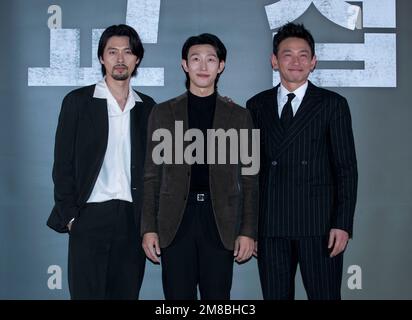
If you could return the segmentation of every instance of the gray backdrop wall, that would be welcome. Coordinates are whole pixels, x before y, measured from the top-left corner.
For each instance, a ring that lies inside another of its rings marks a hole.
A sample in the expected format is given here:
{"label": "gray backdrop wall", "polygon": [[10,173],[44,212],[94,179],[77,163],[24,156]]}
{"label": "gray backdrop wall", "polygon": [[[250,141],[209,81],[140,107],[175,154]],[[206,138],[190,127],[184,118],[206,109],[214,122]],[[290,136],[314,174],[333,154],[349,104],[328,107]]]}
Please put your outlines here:
{"label": "gray backdrop wall", "polygon": [[[339,62],[321,61],[314,79],[345,96],[350,103],[359,167],[359,191],[355,218],[354,237],[346,251],[342,289],[344,299],[412,299],[411,253],[412,209],[411,131],[410,127],[411,115],[409,79],[412,72],[410,56],[412,27],[410,20],[412,2],[405,0],[349,1],[363,8],[364,28],[352,30],[338,25],[321,12],[320,1],[279,1],[287,8],[275,7],[272,13],[264,8],[277,0],[161,0],[156,43],[145,43],[146,53],[141,68],[164,68],[157,79],[164,84],[139,86],[140,90],[160,102],[184,92],[184,75],[180,66],[180,50],[185,39],[191,35],[207,32],[218,34],[228,48],[227,66],[219,84],[219,91],[242,105],[254,94],[272,86],[272,72],[270,67],[271,37],[275,30],[269,23],[276,16],[292,12],[297,22],[303,22],[312,32],[319,45],[320,53],[327,61],[330,54],[342,55]],[[65,299],[69,298],[67,282],[67,235],[60,235],[47,228],[45,223],[53,204],[52,168],[54,136],[62,98],[77,85],[45,84],[48,72],[35,74],[33,82],[29,84],[29,68],[50,68],[51,32],[47,23],[52,13],[46,12],[51,5],[59,5],[62,11],[62,29],[80,29],[80,68],[92,67],[92,30],[126,22],[127,0],[7,0],[0,2],[0,31],[2,44],[0,52],[1,79],[0,90],[0,299]],[[256,259],[235,268],[232,295],[233,299],[261,299]],[[141,294],[142,299],[162,299],[160,266],[148,263]],[[378,42],[367,48],[352,44],[366,44],[367,34],[389,35],[389,43]],[[297,298],[306,299],[301,281],[297,276]],[[390,22],[373,25],[374,14]],[[388,8],[396,4],[396,26],[390,26],[395,17]],[[343,70],[369,69],[369,73],[347,73]],[[351,45],[336,47],[322,47],[321,43]],[[296,13],[304,6],[310,6],[301,15]],[[322,7],[328,13],[333,9]],[[58,281],[61,269],[61,285]]]}

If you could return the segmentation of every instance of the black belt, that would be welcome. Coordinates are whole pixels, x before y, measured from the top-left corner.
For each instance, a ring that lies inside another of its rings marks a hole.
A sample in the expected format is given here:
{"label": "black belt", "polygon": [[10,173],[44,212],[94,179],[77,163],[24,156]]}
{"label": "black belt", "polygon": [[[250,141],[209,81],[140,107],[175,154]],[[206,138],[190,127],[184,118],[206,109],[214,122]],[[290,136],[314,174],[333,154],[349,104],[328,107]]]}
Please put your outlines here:
{"label": "black belt", "polygon": [[206,202],[210,200],[210,196],[209,192],[190,192],[188,196],[188,201],[191,202]]}

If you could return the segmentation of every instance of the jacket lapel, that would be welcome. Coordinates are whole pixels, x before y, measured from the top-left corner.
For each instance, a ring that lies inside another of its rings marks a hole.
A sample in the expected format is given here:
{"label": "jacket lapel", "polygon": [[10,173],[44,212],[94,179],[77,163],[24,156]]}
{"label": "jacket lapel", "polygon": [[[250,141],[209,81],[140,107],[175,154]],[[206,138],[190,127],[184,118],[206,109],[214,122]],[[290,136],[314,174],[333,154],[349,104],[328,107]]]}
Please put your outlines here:
{"label": "jacket lapel", "polygon": [[308,87],[302,102],[296,114],[293,119],[292,123],[288,129],[284,134],[284,137],[278,149],[278,155],[280,155],[293,141],[302,131],[305,127],[306,128],[322,108],[321,99],[322,99],[322,95],[318,88],[309,81]]}
{"label": "jacket lapel", "polygon": [[226,130],[230,128],[231,127],[231,123],[230,119],[231,115],[231,108],[220,95],[217,95],[215,112],[214,114],[213,125],[213,129],[217,129],[221,128]]}
{"label": "jacket lapel", "polygon": [[[231,119],[233,107],[232,107],[217,93],[216,103],[213,121],[212,129],[216,130],[218,129],[222,129],[226,131],[232,128],[234,123]],[[210,159],[206,159],[213,162],[209,166],[209,178],[210,182],[216,181],[216,166],[219,166],[219,151],[218,147],[216,148],[216,139],[208,139],[205,137],[205,142],[208,151],[207,154]],[[228,159],[230,159],[230,147],[226,142],[226,163],[228,163]],[[214,151],[215,149],[215,156],[213,160],[210,154],[210,150],[212,150],[212,143],[215,144]],[[211,187],[210,190],[214,190]]]}
{"label": "jacket lapel", "polygon": [[[171,128],[172,132],[174,132],[173,136],[174,142],[173,140],[174,150],[173,152],[174,156],[173,161],[176,161],[176,154],[181,154],[183,158],[182,159],[185,167],[188,166],[184,160],[184,151],[191,141],[184,141],[184,135],[188,128],[188,95],[186,91],[185,93],[175,98],[170,104],[171,112],[172,119],[175,121],[171,124]],[[183,121],[183,136],[179,137],[175,129],[176,121]],[[176,143],[178,143],[183,139],[183,150],[178,150]]]}
{"label": "jacket lapel", "polygon": [[265,133],[268,138],[268,142],[273,146],[280,146],[284,137],[284,132],[282,127],[280,121],[278,113],[277,92],[279,85],[268,92],[268,94],[264,97],[263,108],[263,112],[261,118],[262,124],[262,128],[264,128],[269,132]]}
{"label": "jacket lapel", "polygon": [[[108,140],[108,117],[107,100],[105,99],[95,98],[91,96],[89,104],[84,105],[87,109],[86,113],[89,118],[92,125],[98,141],[101,148],[103,152],[105,152]],[[92,95],[93,95],[94,90],[93,88]]]}
{"label": "jacket lapel", "polygon": [[183,129],[185,133],[188,129],[188,98],[187,93],[185,93],[175,98],[175,100],[171,102],[171,107],[175,122],[176,121],[183,121]]}
{"label": "jacket lapel", "polygon": [[140,147],[145,145],[146,134],[143,130],[147,127],[142,123],[143,119],[143,113],[142,102],[136,102],[134,107],[130,112],[130,124],[131,158],[131,165],[138,167],[144,162],[143,155],[146,150],[139,150]]}

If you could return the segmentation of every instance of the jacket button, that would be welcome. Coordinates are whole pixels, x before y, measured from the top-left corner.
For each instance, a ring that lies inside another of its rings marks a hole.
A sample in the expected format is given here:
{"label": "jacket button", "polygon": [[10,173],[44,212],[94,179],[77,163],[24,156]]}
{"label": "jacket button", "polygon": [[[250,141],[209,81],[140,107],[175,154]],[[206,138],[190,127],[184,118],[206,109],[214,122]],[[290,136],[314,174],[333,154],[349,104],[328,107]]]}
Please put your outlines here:
{"label": "jacket button", "polygon": [[309,163],[305,160],[304,160],[302,161],[301,162],[302,165],[306,165]]}
{"label": "jacket button", "polygon": [[134,191],[138,189],[136,187],[132,187],[132,191],[133,189]]}
{"label": "jacket button", "polygon": [[271,165],[272,164],[274,166],[278,165],[277,164],[277,161],[272,161]]}

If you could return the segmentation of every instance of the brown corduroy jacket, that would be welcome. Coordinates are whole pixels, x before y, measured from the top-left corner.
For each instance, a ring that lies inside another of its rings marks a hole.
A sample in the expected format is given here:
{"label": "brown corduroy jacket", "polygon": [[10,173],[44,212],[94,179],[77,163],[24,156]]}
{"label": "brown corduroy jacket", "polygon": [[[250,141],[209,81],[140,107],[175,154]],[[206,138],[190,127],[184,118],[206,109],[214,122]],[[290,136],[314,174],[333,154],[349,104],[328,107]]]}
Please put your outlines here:
{"label": "brown corduroy jacket", "polygon": [[[147,147],[144,177],[144,191],[141,226],[141,235],[152,231],[158,234],[161,248],[167,247],[173,240],[181,223],[186,206],[190,185],[191,166],[183,160],[183,164],[175,164],[175,148],[173,148],[173,164],[156,164],[152,156],[153,150],[160,142],[152,140],[153,132],[160,128],[168,129],[172,134],[175,145],[175,121],[182,121],[184,133],[188,128],[188,98],[187,93],[182,95],[155,106],[149,118],[147,137]],[[245,166],[239,160],[237,164],[230,164],[229,153],[229,139],[226,139],[226,164],[218,164],[217,159],[214,164],[209,164],[209,184],[211,200],[216,223],[222,243],[229,250],[233,250],[236,237],[240,235],[246,236],[256,239],[258,214],[258,175],[241,175],[241,168]],[[240,138],[239,129],[247,129],[250,134],[254,124],[248,110],[226,100],[218,95],[213,123],[213,129],[222,129],[226,131],[234,128]],[[248,148],[250,154],[252,139],[249,133]],[[184,149],[192,142],[183,142]],[[216,159],[218,155],[218,148],[216,147]],[[203,143],[207,143],[206,136]]]}

